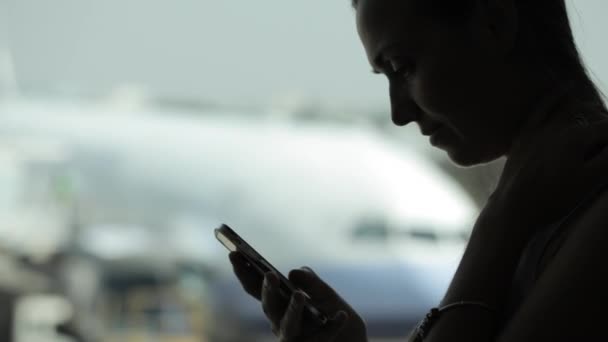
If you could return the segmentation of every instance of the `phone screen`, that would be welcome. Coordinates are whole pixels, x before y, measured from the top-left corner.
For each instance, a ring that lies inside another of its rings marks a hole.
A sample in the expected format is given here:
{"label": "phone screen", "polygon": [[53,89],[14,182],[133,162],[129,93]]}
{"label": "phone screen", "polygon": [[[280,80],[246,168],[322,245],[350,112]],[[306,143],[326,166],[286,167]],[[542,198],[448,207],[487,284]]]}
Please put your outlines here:
{"label": "phone screen", "polygon": [[[275,273],[279,276],[280,284],[280,291],[287,301],[290,298],[293,292],[297,290],[290,280],[280,272],[227,225],[223,225],[214,231],[216,237],[230,252],[240,252],[248,261],[255,270],[262,276],[266,273],[271,271]],[[325,324],[327,321],[327,316],[309,303],[310,297],[307,295],[307,302],[306,306],[313,315],[316,323]]]}

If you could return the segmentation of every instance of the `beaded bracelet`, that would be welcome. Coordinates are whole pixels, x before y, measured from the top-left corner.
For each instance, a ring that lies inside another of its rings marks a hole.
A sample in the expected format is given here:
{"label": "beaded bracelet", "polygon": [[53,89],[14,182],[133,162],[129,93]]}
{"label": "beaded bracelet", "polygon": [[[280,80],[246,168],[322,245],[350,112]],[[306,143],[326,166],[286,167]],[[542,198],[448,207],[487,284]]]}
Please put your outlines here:
{"label": "beaded bracelet", "polygon": [[474,306],[482,308],[494,314],[496,313],[496,310],[485,304],[481,302],[465,301],[458,302],[446,305],[440,308],[432,308],[422,321],[416,328],[409,338],[408,342],[422,342],[429,332],[434,323],[437,321],[442,314],[450,310],[458,307],[469,306]]}

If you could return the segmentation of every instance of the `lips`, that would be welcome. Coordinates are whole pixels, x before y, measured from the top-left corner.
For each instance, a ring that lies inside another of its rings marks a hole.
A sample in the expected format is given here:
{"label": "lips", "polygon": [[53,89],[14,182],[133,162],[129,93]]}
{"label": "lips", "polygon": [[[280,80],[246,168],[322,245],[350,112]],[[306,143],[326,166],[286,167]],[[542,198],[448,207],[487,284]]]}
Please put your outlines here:
{"label": "lips", "polygon": [[438,129],[434,131],[431,135],[430,140],[431,145],[435,146],[444,145],[444,138],[445,134],[441,135],[444,130],[440,129],[444,127],[439,127]]}
{"label": "lips", "polygon": [[443,125],[440,125],[440,124],[430,128],[421,128],[421,133],[425,136],[430,136],[437,132],[439,129],[443,127]]}

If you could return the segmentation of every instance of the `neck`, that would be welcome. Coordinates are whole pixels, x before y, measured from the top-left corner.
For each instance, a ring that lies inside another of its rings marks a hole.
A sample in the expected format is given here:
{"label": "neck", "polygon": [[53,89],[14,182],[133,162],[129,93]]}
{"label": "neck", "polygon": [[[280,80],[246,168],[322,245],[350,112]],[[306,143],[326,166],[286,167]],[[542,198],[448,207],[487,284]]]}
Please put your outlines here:
{"label": "neck", "polygon": [[568,102],[568,88],[554,88],[547,91],[539,92],[541,95],[537,96],[530,108],[527,115],[524,115],[519,125],[519,128],[506,155],[508,158],[513,151],[518,151],[520,147],[529,143],[538,133],[542,128],[553,125],[554,123],[563,121],[564,116],[573,115],[567,110],[560,110],[562,105]]}

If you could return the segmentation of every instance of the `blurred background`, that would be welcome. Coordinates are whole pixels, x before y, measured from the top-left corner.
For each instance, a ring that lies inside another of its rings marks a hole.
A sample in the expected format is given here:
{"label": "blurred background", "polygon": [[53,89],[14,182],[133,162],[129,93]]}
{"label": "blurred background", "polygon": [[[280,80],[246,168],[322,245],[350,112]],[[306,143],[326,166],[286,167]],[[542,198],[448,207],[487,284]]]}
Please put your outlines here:
{"label": "blurred background", "polygon": [[[367,320],[371,341],[400,341],[429,308],[437,304],[450,281],[479,209],[494,187],[503,161],[468,169],[453,167],[443,152],[432,149],[415,124],[399,129],[390,123],[386,80],[371,73],[358,39],[348,1],[218,1],[202,0],[158,1],[0,0],[0,340],[20,342],[55,341],[208,341],[213,342],[274,341],[258,303],[244,294],[231,272],[226,250],[214,239],[213,229],[226,222],[283,272],[307,264],[337,289]],[[607,2],[600,0],[569,1],[575,34],[588,66],[604,91],[608,77],[608,50],[605,44]]]}

